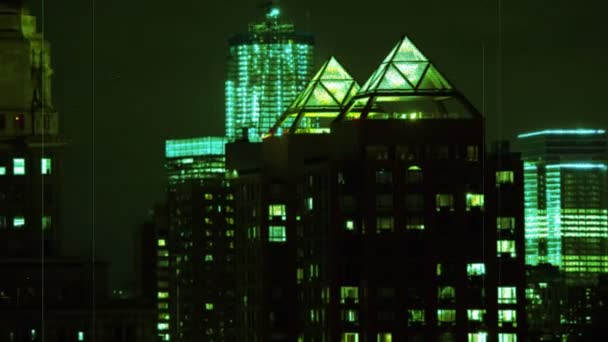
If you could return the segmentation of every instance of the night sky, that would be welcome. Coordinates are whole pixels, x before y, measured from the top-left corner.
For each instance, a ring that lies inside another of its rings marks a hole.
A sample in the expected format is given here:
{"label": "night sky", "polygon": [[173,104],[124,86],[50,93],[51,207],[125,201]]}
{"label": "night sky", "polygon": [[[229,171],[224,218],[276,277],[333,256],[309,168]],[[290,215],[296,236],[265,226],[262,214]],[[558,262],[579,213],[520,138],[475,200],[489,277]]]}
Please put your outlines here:
{"label": "night sky", "polygon": [[[94,245],[96,258],[110,260],[112,286],[127,286],[133,279],[133,240],[135,228],[146,218],[147,210],[163,199],[163,140],[173,138],[224,134],[224,69],[228,38],[234,33],[246,31],[248,23],[262,17],[263,13],[257,6],[261,1],[229,0],[205,1],[111,0],[98,1],[94,9],[92,0],[47,1],[43,11],[40,0],[31,0],[32,12],[39,17],[39,30],[44,12],[45,37],[52,45],[55,108],[60,112],[62,133],[69,141],[64,160],[64,249],[70,255],[91,258]],[[373,1],[282,0],[283,15],[293,21],[297,28],[314,34],[316,41],[316,67],[333,54],[362,85],[403,34],[407,35],[453,84],[463,92],[487,117],[488,139],[511,138],[519,132],[548,127],[608,127],[604,96],[608,76],[605,1],[488,0],[432,1],[377,0]]]}

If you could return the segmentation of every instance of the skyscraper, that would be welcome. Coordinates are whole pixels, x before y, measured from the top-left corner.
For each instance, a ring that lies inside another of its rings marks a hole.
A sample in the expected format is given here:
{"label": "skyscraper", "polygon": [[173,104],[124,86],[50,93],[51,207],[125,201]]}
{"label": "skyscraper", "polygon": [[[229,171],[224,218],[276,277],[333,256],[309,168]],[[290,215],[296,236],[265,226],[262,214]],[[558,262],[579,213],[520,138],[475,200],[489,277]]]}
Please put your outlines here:
{"label": "skyscraper", "polygon": [[608,142],[605,130],[595,129],[548,129],[518,135],[518,141],[524,162],[525,178],[525,208],[526,264],[533,265],[548,263],[558,267],[564,274],[566,285],[592,285],[597,283],[599,274],[608,273]]}
{"label": "skyscraper", "polygon": [[228,180],[225,176],[225,137],[205,137],[190,139],[168,140],[165,145],[168,203],[168,233],[166,238],[159,237],[157,243],[159,256],[158,269],[158,334],[164,341],[190,341],[195,340],[218,341],[234,341],[234,236],[233,199]]}
{"label": "skyscraper", "polygon": [[49,45],[36,30],[36,18],[30,15],[26,9],[22,7],[21,1],[0,1],[0,120],[0,255],[17,257],[37,256],[41,254],[52,255],[57,253],[60,222],[58,196],[60,167],[59,158],[64,142],[59,135],[58,114],[53,108],[51,92],[51,78],[50,49]]}
{"label": "skyscraper", "polygon": [[250,141],[258,141],[268,131],[287,107],[301,91],[312,75],[313,61],[313,37],[308,34],[296,32],[293,24],[283,21],[279,7],[270,6],[263,22],[250,23],[248,33],[236,35],[230,38],[227,62],[227,78],[225,84],[226,115],[225,120],[226,137],[230,140],[240,137],[242,129],[247,128]]}
{"label": "skyscraper", "polygon": [[523,209],[521,204],[523,173],[517,156],[502,152],[484,161],[483,118],[407,37],[400,40],[364,85],[359,88],[334,59],[329,60],[263,141],[258,165],[249,162],[243,166],[229,155],[244,143],[228,144],[227,168],[239,171],[235,180],[238,299],[239,341],[452,341],[490,341],[513,342],[521,339],[523,326]]}

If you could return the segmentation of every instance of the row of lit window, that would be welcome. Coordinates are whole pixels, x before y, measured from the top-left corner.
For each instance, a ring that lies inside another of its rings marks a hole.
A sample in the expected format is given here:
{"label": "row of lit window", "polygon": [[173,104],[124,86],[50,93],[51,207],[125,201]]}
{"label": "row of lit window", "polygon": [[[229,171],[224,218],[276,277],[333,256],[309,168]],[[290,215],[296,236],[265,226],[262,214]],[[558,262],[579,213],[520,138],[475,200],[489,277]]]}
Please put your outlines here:
{"label": "row of lit window", "polygon": [[[15,216],[12,220],[12,224],[11,228],[17,230],[23,229],[26,225],[26,221],[25,217],[21,216]],[[51,216],[43,216],[41,219],[41,230],[48,230],[51,226]],[[4,228],[8,228],[7,216],[0,216],[0,229]]]}
{"label": "row of lit window", "polygon": [[[395,159],[400,160],[416,161],[421,159],[423,152],[420,146],[397,146],[395,149]],[[462,158],[466,161],[479,161],[479,151],[478,146],[469,145],[465,147],[463,151],[460,151],[459,148],[452,151],[454,159],[458,159]],[[367,158],[374,160],[389,160],[389,149],[385,146],[369,146],[366,148]],[[450,148],[447,146],[436,146],[431,149],[427,149],[429,158],[436,159],[449,159],[450,153]]]}
{"label": "row of lit window", "polygon": [[[516,287],[506,286],[508,287],[497,287],[497,298],[498,304],[517,304],[517,294]],[[340,304],[359,304],[359,288],[355,286],[342,286],[340,289]],[[455,296],[455,291],[454,287],[448,286],[443,286],[438,289],[438,299],[453,299]],[[482,264],[469,264],[466,271],[470,271],[469,275],[481,275],[485,274],[485,266]]]}
{"label": "row of lit window", "polygon": [[[13,158],[12,162],[13,170],[12,175],[26,175],[26,163],[24,158]],[[51,174],[51,158],[41,158],[41,173],[44,175]],[[4,166],[0,166],[0,176],[7,175],[7,168]]]}
{"label": "row of lit window", "polygon": [[[487,332],[472,332],[467,334],[467,342],[488,342],[488,336]],[[355,332],[346,332],[341,335],[341,342],[360,342],[359,333]],[[498,333],[498,342],[517,342],[517,334],[513,333]],[[377,334],[376,342],[393,342],[392,334],[390,333],[383,332]],[[446,337],[445,340],[449,341],[456,340],[452,333],[445,333]],[[305,341],[301,337],[298,342]],[[444,339],[440,337],[440,340],[444,340]]]}

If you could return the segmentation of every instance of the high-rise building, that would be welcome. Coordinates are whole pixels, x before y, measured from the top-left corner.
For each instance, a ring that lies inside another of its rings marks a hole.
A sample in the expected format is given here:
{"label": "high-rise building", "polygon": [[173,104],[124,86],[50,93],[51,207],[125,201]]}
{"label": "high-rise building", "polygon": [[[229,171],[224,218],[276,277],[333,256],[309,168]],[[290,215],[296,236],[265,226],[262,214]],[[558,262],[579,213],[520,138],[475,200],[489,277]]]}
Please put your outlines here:
{"label": "high-rise building", "polygon": [[227,76],[225,84],[225,122],[226,136],[230,141],[238,138],[244,128],[248,129],[249,140],[260,141],[262,136],[271,128],[282,113],[300,93],[312,75],[313,61],[313,36],[295,31],[294,24],[283,21],[280,9],[276,6],[270,6],[263,22],[250,23],[248,33],[236,35],[230,38],[227,62]]}
{"label": "high-rise building", "polygon": [[599,274],[608,273],[608,142],[605,130],[597,129],[548,129],[518,135],[519,146],[524,161],[525,183],[525,212],[526,262],[529,266],[546,263],[556,266],[563,272],[566,284],[571,285],[592,285],[597,283]]}
{"label": "high-rise building", "polygon": [[60,224],[58,195],[60,167],[59,158],[64,142],[60,137],[58,126],[58,114],[53,108],[51,92],[51,78],[50,49],[49,45],[36,30],[36,18],[30,15],[19,1],[0,1],[0,217],[0,256],[27,257],[56,254],[59,247],[59,230]]}
{"label": "high-rise building", "polygon": [[[233,143],[227,145],[227,168],[239,174],[233,182],[236,202],[238,341],[424,341],[429,340],[514,342],[522,338],[524,282],[523,227],[523,173],[519,157],[502,149],[485,159],[483,118],[407,37],[403,37],[361,89],[334,59],[330,59],[260,144]],[[230,156],[259,144],[258,163]]]}
{"label": "high-rise building", "polygon": [[180,341],[202,340],[209,341],[234,341],[234,286],[234,223],[232,202],[233,198],[225,172],[225,137],[205,137],[191,139],[167,140],[165,146],[165,167],[168,183],[168,238],[159,237],[157,242],[159,255],[158,304],[159,313],[158,334],[163,340]]}

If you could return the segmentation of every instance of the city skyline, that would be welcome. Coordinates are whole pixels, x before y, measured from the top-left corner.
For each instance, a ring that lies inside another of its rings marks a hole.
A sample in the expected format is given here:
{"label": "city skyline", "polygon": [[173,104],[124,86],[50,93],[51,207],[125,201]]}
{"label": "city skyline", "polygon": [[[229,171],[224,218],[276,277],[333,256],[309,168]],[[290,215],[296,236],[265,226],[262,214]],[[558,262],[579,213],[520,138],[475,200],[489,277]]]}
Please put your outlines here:
{"label": "city skyline", "polygon": [[[445,4],[399,4],[381,0],[355,25],[332,26],[312,14],[339,14],[329,24],[349,23],[362,12],[328,3],[301,4],[272,1],[247,11],[223,11],[228,17],[203,17],[240,1],[170,7],[150,4],[132,17],[135,7],[108,2],[91,9],[91,39],[80,45],[87,31],[72,28],[68,39],[54,41],[48,33],[50,7],[24,0],[0,0],[0,236],[0,264],[5,279],[0,282],[0,336],[16,342],[52,339],[102,340],[215,341],[451,341],[596,340],[608,320],[608,183],[608,118],[601,104],[603,59],[608,49],[593,39],[595,22],[579,22],[576,31],[546,25],[566,17],[566,7],[480,3],[465,10]],[[55,43],[91,59],[55,54]],[[225,102],[225,117],[217,113],[218,100]],[[434,28],[423,27],[431,17],[439,20]],[[311,36],[294,33],[291,22]],[[233,27],[249,24],[248,35]],[[334,37],[321,46],[316,37]],[[206,26],[214,29],[171,31]],[[403,13],[415,14],[407,22]]]}
{"label": "city skyline", "polygon": [[[228,37],[243,30],[262,13],[254,4],[232,1],[220,4],[192,4],[185,19],[178,15],[182,9],[161,7],[153,3],[143,7],[137,3],[121,4],[106,2],[97,5],[94,27],[91,4],[76,2],[62,6],[46,6],[45,36],[54,46],[56,108],[62,113],[62,130],[73,146],[66,152],[67,206],[82,205],[80,212],[66,217],[66,237],[72,246],[71,253],[90,255],[95,222],[96,257],[114,260],[117,269],[113,271],[114,286],[120,286],[130,278],[130,238],[115,242],[108,238],[119,231],[131,236],[135,226],[144,219],[148,208],[162,198],[162,148],[164,139],[222,134],[223,130],[223,66]],[[513,137],[519,133],[549,126],[570,127],[608,127],[600,109],[600,80],[592,75],[602,72],[605,49],[600,43],[598,20],[579,20],[582,15],[593,18],[602,13],[603,4],[572,8],[549,2],[504,4],[500,20],[502,27],[502,107],[497,111],[497,56],[499,12],[496,3],[441,4],[410,4],[406,7],[398,1],[379,1],[378,6],[364,10],[316,1],[305,4],[283,1],[284,14],[299,27],[316,35],[315,69],[331,55],[335,56],[360,84],[370,76],[373,67],[384,57],[380,53],[404,32],[413,36],[444,70],[480,111],[485,108],[489,137]],[[411,17],[405,22],[399,19],[399,8],[424,15]],[[130,200],[116,202],[113,194],[126,191]],[[354,58],[361,43],[371,53]],[[552,101],[536,104],[538,99],[568,98],[567,102]],[[558,77],[554,72],[564,67],[577,68]],[[193,48],[189,41],[206,41],[205,48]],[[172,25],[154,25],[160,15]],[[355,25],[361,22],[384,22],[379,26]],[[424,20],[432,16],[437,27],[429,27]],[[32,11],[40,14],[40,4],[32,1]],[[157,51],[158,41],[166,42],[164,50]],[[482,57],[482,45],[485,41],[486,61]],[[142,123],[146,123],[146,129],[132,129]],[[229,11],[239,5],[244,11]],[[560,81],[544,82],[557,77]],[[482,82],[483,65],[486,71]],[[528,84],[534,91],[525,90]]]}

